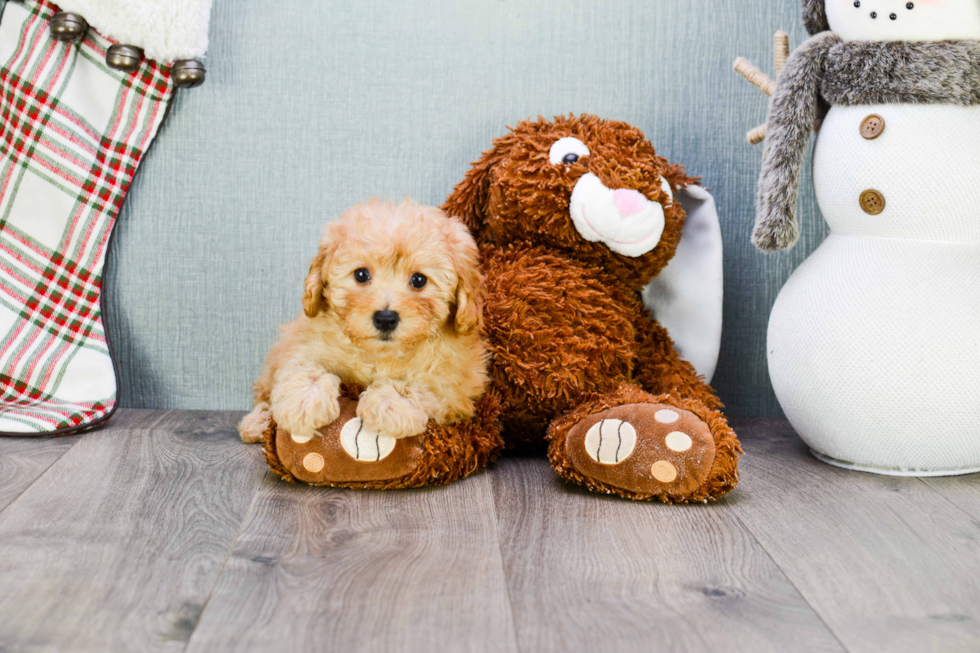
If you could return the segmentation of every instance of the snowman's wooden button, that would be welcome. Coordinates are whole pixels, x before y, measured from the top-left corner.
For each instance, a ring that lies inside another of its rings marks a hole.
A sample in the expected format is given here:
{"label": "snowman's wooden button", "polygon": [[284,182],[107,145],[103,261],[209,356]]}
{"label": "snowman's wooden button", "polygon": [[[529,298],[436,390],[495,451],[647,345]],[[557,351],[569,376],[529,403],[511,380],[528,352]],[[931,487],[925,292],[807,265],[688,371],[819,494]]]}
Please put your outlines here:
{"label": "snowman's wooden button", "polygon": [[861,124],[860,131],[862,137],[868,140],[873,140],[879,137],[883,132],[885,128],[885,122],[884,118],[876,114],[871,114],[864,119]]}
{"label": "snowman's wooden button", "polygon": [[878,215],[884,211],[886,202],[884,196],[877,190],[870,189],[864,191],[860,197],[860,204],[863,211],[870,215]]}

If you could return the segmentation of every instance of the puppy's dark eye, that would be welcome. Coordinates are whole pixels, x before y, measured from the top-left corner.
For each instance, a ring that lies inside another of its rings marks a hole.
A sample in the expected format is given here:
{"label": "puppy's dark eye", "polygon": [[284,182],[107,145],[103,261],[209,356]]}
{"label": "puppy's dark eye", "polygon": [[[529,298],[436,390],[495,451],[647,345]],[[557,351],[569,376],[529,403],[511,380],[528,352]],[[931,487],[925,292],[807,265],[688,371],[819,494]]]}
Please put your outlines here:
{"label": "puppy's dark eye", "polygon": [[571,165],[577,162],[580,158],[578,154],[573,153],[569,153],[563,157],[562,162],[567,165]]}
{"label": "puppy's dark eye", "polygon": [[410,284],[413,288],[417,289],[421,289],[426,285],[428,280],[426,276],[420,273],[416,273],[412,275],[410,280]]}
{"label": "puppy's dark eye", "polygon": [[370,271],[366,268],[360,268],[355,270],[353,274],[355,281],[361,284],[365,284],[371,280],[371,276]]}

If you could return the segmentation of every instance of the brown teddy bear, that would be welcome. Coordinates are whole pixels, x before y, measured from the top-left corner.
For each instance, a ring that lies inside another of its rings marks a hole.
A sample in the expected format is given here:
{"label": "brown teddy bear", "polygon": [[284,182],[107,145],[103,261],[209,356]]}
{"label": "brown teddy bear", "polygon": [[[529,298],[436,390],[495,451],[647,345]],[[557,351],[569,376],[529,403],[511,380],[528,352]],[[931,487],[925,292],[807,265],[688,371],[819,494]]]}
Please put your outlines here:
{"label": "brown teddy bear", "polygon": [[[669,336],[644,307],[640,293],[671,260],[681,238],[686,214],[673,195],[696,181],[658,155],[641,131],[624,123],[584,116],[521,122],[478,160],[443,205],[444,212],[463,219],[478,238],[486,281],[485,330],[493,356],[491,386],[474,420],[450,426],[431,426],[424,435],[399,441],[386,471],[378,468],[372,478],[365,468],[334,479],[324,468],[313,474],[302,467],[306,449],[269,428],[265,438],[269,465],[284,478],[337,486],[368,487],[406,487],[447,482],[476,471],[505,448],[547,446],[552,467],[563,478],[597,491],[642,500],[698,502],[719,498],[736,486],[739,443],[720,411],[721,402],[688,362],[678,356]],[[337,439],[330,426],[323,437]]]}

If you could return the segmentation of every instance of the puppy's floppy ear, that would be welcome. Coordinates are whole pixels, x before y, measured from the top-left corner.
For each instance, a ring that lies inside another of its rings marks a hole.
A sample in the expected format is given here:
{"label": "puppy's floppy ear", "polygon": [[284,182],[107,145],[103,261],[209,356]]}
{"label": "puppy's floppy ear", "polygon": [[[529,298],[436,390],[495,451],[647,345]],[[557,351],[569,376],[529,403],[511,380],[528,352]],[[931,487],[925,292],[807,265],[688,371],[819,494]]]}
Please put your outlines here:
{"label": "puppy's floppy ear", "polygon": [[480,329],[483,324],[483,278],[479,269],[479,250],[472,236],[462,222],[452,219],[450,240],[453,251],[453,260],[458,282],[455,295],[455,308],[454,325],[456,333],[460,335],[467,335]]}
{"label": "puppy's floppy ear", "polygon": [[506,135],[494,139],[492,148],[482,154],[479,160],[472,163],[463,180],[456,185],[453,191],[441,208],[448,215],[459,218],[478,238],[484,239],[486,232],[485,222],[493,170],[508,154],[513,146],[520,138],[512,131]]}
{"label": "puppy's floppy ear", "polygon": [[324,311],[329,307],[325,296],[326,282],[323,278],[323,269],[336,250],[338,244],[343,237],[343,223],[335,222],[325,226],[323,235],[320,241],[317,255],[312,262],[304,284],[303,306],[305,314],[309,317],[315,317],[319,312]]}
{"label": "puppy's floppy ear", "polygon": [[315,317],[318,313],[327,309],[327,302],[324,296],[325,285],[322,276],[322,270],[328,254],[322,246],[317,256],[312,263],[304,284],[303,306],[305,314],[309,317]]}

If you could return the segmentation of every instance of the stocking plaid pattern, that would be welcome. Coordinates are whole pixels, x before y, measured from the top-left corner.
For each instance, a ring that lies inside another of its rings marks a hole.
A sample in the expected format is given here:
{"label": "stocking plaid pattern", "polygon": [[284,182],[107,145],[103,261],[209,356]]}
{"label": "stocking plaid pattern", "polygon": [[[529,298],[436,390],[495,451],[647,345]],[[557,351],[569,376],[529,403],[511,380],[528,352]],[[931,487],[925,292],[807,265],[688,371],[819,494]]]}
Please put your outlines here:
{"label": "stocking plaid pattern", "polygon": [[116,407],[117,379],[101,314],[101,286],[105,256],[114,223],[138,165],[164,119],[173,89],[169,71],[146,59],[132,74],[114,70],[105,65],[105,54],[113,42],[90,29],[81,43],[62,43],[49,38],[49,20],[59,9],[45,0],[7,1],[0,17],[0,434],[64,433],[92,426],[108,418]]}

